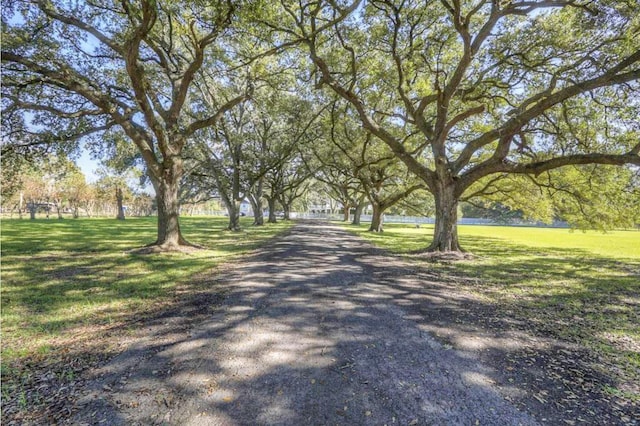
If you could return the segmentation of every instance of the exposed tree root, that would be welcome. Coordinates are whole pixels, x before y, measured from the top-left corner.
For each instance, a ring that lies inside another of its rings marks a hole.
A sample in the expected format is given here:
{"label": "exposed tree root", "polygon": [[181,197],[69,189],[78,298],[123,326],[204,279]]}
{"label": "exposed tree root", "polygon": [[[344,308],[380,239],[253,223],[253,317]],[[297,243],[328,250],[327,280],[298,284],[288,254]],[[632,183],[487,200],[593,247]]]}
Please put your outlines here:
{"label": "exposed tree root", "polygon": [[158,244],[157,242],[138,248],[127,251],[128,254],[142,254],[165,253],[173,252],[186,253],[191,253],[206,249],[206,247],[197,244],[191,243],[183,239],[182,238],[179,244],[169,243]]}
{"label": "exposed tree root", "polygon": [[434,262],[442,261],[447,262],[453,262],[467,260],[472,260],[477,257],[472,254],[467,252],[461,251],[431,251],[427,250],[417,251],[410,254],[409,257],[416,258]]}

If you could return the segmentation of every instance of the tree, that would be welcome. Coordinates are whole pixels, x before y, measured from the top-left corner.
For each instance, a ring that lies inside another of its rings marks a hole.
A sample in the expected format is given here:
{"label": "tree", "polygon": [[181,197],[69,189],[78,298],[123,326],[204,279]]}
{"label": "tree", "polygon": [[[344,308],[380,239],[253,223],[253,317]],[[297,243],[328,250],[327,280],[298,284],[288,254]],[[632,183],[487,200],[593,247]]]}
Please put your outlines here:
{"label": "tree", "polygon": [[284,219],[288,220],[294,202],[304,195],[307,188],[307,181],[314,171],[304,157],[309,154],[311,145],[316,143],[322,132],[319,120],[325,110],[324,105],[305,88],[306,82],[299,80],[300,68],[299,57],[295,57],[296,66],[288,66],[286,57],[280,67],[288,72],[288,78],[281,80],[279,88],[268,95],[263,103],[263,113],[260,120],[261,127],[265,129],[261,137],[265,141],[266,167],[264,177],[264,197],[267,201],[269,213],[267,222],[276,223],[276,205],[281,204]]}
{"label": "tree", "polygon": [[98,197],[102,199],[105,203],[113,206],[115,203],[115,218],[119,220],[125,220],[125,200],[131,200],[135,197],[132,188],[138,180],[138,175],[132,168],[124,171],[104,166],[98,170],[98,174],[99,178],[95,185],[98,193]]}
{"label": "tree", "polygon": [[283,219],[289,220],[293,204],[306,193],[309,185],[309,178],[314,174],[315,170],[305,159],[311,145],[317,141],[319,134],[319,128],[316,121],[322,113],[323,108],[316,108],[309,102],[289,98],[289,102],[283,108],[279,126],[281,135],[273,148],[272,154],[275,161],[266,173],[265,180],[267,190],[265,194],[269,207],[269,216],[268,221],[272,223],[276,222],[276,202],[281,205],[283,213]]}
{"label": "tree", "polygon": [[[356,126],[352,118],[348,107],[340,114],[335,103],[331,112],[331,122],[330,139],[333,144],[348,161],[354,178],[359,181],[364,194],[372,207],[372,218],[369,231],[374,232],[382,232],[384,214],[386,210],[409,196],[415,191],[423,187],[414,176],[407,174],[406,169],[386,146],[370,133]],[[352,204],[357,207],[363,202],[359,199]]]}
{"label": "tree", "polygon": [[537,177],[513,176],[498,183],[484,199],[489,200],[519,211],[527,218],[549,223],[555,220],[566,221],[571,227],[579,229],[595,229],[603,231],[634,226],[640,217],[640,211],[638,177],[640,170],[633,171],[628,167],[611,168],[596,164],[592,165],[571,166],[546,172]]}
{"label": "tree", "polygon": [[243,172],[246,166],[244,149],[245,141],[243,137],[244,128],[246,124],[245,110],[244,106],[237,111],[225,114],[217,128],[199,133],[199,151],[197,173],[201,179],[203,187],[208,187],[210,192],[215,190],[222,200],[227,210],[229,221],[228,229],[234,231],[240,231],[240,207],[250,186],[247,180],[248,174]]}
{"label": "tree", "polygon": [[[72,144],[60,143],[53,145],[41,145],[34,136],[25,131],[25,123],[23,117],[12,114],[0,114],[2,121],[2,139],[0,143],[0,187],[3,207],[13,203],[13,209],[17,207],[20,218],[26,205],[24,189],[28,186],[30,195],[34,195],[33,191],[38,184],[34,186],[34,178],[41,179],[40,169],[62,158],[66,169],[71,165],[67,160],[73,148]],[[33,219],[36,211],[32,210]],[[45,192],[36,196],[37,198]]]}
{"label": "tree", "polygon": [[53,156],[41,163],[41,171],[43,174],[43,178],[46,183],[45,192],[46,190],[46,200],[54,205],[58,219],[63,219],[62,212],[65,202],[69,202],[75,189],[81,185],[85,185],[85,178],[77,165],[65,157]]}
{"label": "tree", "polygon": [[363,212],[365,208],[368,204],[368,200],[367,199],[366,194],[362,193],[356,200],[356,202],[353,216],[351,224],[356,225],[361,225],[361,217]]}
{"label": "tree", "polygon": [[[30,218],[34,219],[38,209],[44,209],[49,216],[51,208],[55,208],[58,219],[63,219],[62,213],[64,208],[74,205],[82,191],[86,191],[85,177],[77,166],[70,160],[63,156],[52,155],[47,158],[34,158],[30,164],[23,164],[21,172],[13,176],[15,182],[11,185],[9,194],[7,194],[9,200],[14,199],[13,203],[18,205],[20,218],[24,207],[30,211]],[[3,203],[7,202],[3,198]],[[17,194],[17,203],[15,200]]]}
{"label": "tree", "polygon": [[[311,73],[318,87],[326,88],[352,104],[364,128],[386,143],[411,172],[420,178],[435,198],[436,221],[431,251],[461,250],[456,227],[458,202],[474,184],[515,174],[535,176],[560,167],[586,164],[621,165],[629,163],[640,165],[637,118],[640,114],[638,94],[640,73],[640,40],[637,36],[637,1],[590,1],[569,0],[549,1],[445,0],[426,2],[384,0],[345,4],[333,1],[317,1],[300,4],[281,0],[278,21],[271,20],[266,24],[279,31],[284,41],[302,43],[315,67]],[[592,117],[606,117],[608,127],[584,131]],[[403,128],[401,136],[389,130],[389,125]]]}
{"label": "tree", "polygon": [[271,191],[271,198],[275,198],[281,204],[283,211],[283,220],[290,220],[292,207],[295,201],[304,195],[308,188],[308,180],[311,175],[310,171],[302,161],[299,155],[290,157],[286,163],[281,167],[277,169],[271,169],[277,173],[271,174],[269,184]]}
{"label": "tree", "polygon": [[129,207],[128,211],[131,216],[149,216],[153,213],[154,200],[149,194],[142,191],[137,191],[132,194],[132,198]]}
{"label": "tree", "polygon": [[35,220],[37,211],[39,206],[43,206],[47,212],[47,218],[49,213],[49,203],[47,197],[47,182],[41,173],[38,173],[35,169],[31,169],[21,177],[20,201],[25,203],[27,210],[29,210],[31,220]]}
{"label": "tree", "polygon": [[358,178],[358,157],[361,151],[353,137],[346,132],[346,141],[342,132],[338,137],[336,128],[340,127],[344,132],[347,127],[341,121],[349,118],[338,114],[335,99],[331,104],[330,112],[325,115],[323,122],[323,133],[322,142],[310,146],[311,157],[305,160],[308,169],[315,170],[314,179],[324,184],[326,193],[331,199],[336,201],[342,206],[343,222],[349,222],[351,209],[360,205],[364,208],[362,201],[366,196],[366,192]]}
{"label": "tree", "polygon": [[73,183],[70,186],[67,193],[68,201],[72,210],[73,218],[79,218],[81,209],[84,210],[87,217],[91,217],[96,199],[96,192],[94,186],[87,184],[84,175],[74,175]]}
{"label": "tree", "polygon": [[3,114],[10,116],[32,114],[31,122],[21,128],[23,134],[35,136],[39,143],[59,143],[117,130],[122,131],[140,152],[156,193],[158,208],[157,247],[170,251],[188,243],[181,234],[179,220],[178,184],[183,172],[182,150],[193,134],[216,123],[221,115],[249,97],[247,89],[237,93],[224,100],[216,111],[198,109],[191,103],[193,84],[203,66],[215,68],[218,80],[225,80],[225,70],[233,67],[223,52],[234,45],[227,42],[237,5],[229,0],[210,3],[150,0],[114,2],[34,1],[3,4],[3,44],[2,48],[3,76]]}
{"label": "tree", "polygon": [[20,219],[26,206],[22,190],[24,186],[26,176],[31,166],[24,158],[18,157],[11,157],[8,151],[5,155],[4,145],[0,155],[0,201],[3,209],[10,208],[12,212],[17,209]]}
{"label": "tree", "polygon": [[24,205],[24,195],[20,192],[23,187],[25,176],[33,164],[20,155],[14,155],[11,149],[5,149],[7,145],[3,144],[0,156],[0,179],[1,201],[3,209],[11,204],[14,211],[16,207],[21,218]]}
{"label": "tree", "polygon": [[342,207],[343,211],[343,221],[347,223],[350,219],[350,212],[351,208],[357,205],[360,198],[364,191],[359,181],[354,176],[353,166],[342,155],[326,156],[322,154],[316,156],[322,164],[314,178],[325,184],[327,191],[326,191],[330,198],[337,201]]}
{"label": "tree", "polygon": [[[300,149],[305,142],[311,139],[312,126],[319,113],[313,113],[309,104],[295,97],[272,90],[266,87],[255,87],[253,101],[224,114],[216,128],[198,132],[198,150],[193,153],[195,163],[192,174],[201,189],[210,193],[214,191],[221,197],[228,211],[230,230],[239,230],[240,203],[247,198],[252,204],[255,225],[262,224],[262,197],[266,198],[269,205],[269,222],[275,222],[275,206],[277,202],[282,205],[287,218],[291,203],[301,195],[302,184],[308,176],[308,171],[300,159]],[[208,94],[203,90],[203,102],[207,102]]]}

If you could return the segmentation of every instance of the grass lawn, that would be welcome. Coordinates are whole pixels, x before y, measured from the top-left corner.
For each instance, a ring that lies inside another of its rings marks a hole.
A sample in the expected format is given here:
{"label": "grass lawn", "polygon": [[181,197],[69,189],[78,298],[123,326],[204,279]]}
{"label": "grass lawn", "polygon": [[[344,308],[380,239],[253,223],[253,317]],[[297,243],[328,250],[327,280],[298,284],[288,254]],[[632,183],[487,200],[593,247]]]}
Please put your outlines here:
{"label": "grass lawn", "polygon": [[[571,231],[566,229],[556,229],[486,226],[459,226],[461,246],[475,255],[475,259],[433,264],[442,274],[495,307],[497,312],[508,312],[538,333],[576,344],[583,348],[599,361],[594,368],[607,369],[607,374],[633,386],[607,390],[626,393],[624,396],[640,402],[640,396],[637,392],[640,382],[640,231],[617,231],[608,233]],[[347,228],[377,245],[399,254],[408,254],[425,249],[432,239],[433,226],[418,227],[388,224],[382,234],[369,233],[366,226]]]}
{"label": "grass lawn", "polygon": [[[253,228],[250,218],[243,218],[244,231],[235,233],[224,230],[228,219],[221,217],[183,217],[181,221],[183,233],[189,241],[203,245],[207,249],[188,253],[150,254],[128,254],[128,250],[142,246],[155,240],[156,218],[129,218],[123,222],[110,219],[48,220],[2,220],[1,251],[2,261],[1,278],[2,358],[3,402],[21,393],[20,388],[32,379],[34,366],[53,364],[64,357],[74,347],[108,343],[100,338],[112,333],[122,333],[144,314],[169,305],[176,297],[176,289],[197,289],[200,284],[197,274],[203,274],[234,257],[257,248],[275,235],[286,230],[292,222],[281,222]],[[57,373],[72,376],[77,372],[71,368]],[[27,408],[31,401],[23,395],[22,408]]]}

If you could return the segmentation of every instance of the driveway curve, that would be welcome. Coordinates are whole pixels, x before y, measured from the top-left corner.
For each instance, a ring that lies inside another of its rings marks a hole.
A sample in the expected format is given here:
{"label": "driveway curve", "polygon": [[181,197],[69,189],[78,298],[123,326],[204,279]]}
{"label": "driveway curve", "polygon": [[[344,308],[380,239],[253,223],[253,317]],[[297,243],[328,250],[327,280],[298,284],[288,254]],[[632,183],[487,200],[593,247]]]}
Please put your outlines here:
{"label": "driveway curve", "polygon": [[[422,320],[405,307],[411,303],[412,286],[429,285],[411,274],[411,267],[335,226],[310,221],[297,223],[286,236],[276,239],[260,253],[242,260],[215,278],[223,296],[206,319],[187,329],[159,335],[150,332],[148,338],[134,345],[106,365],[83,400],[73,423],[111,424],[242,425],[535,425],[535,419],[513,407],[497,390],[491,379],[491,369],[478,361],[471,351],[460,352],[433,339]],[[165,331],[172,328],[170,318],[165,324]]]}

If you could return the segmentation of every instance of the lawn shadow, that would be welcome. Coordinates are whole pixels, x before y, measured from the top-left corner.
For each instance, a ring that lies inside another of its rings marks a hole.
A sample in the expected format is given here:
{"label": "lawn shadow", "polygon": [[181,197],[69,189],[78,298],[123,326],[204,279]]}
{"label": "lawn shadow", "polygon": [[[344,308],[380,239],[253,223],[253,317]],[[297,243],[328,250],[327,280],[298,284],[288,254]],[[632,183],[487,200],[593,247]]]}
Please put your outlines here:
{"label": "lawn shadow", "polygon": [[[127,253],[121,250],[141,244],[153,235],[155,225],[153,217],[120,221],[108,219],[85,220],[45,221],[32,222],[15,220],[3,228],[2,301],[3,311],[18,310],[22,316],[48,315],[61,309],[111,302],[115,314],[120,308],[117,302],[163,297],[176,283],[185,282],[190,276],[209,270],[229,256],[250,252],[284,228],[264,227],[241,233],[223,231],[224,218],[183,218],[187,232],[202,233],[210,248],[190,254],[168,253],[149,255]],[[64,320],[74,325],[73,316],[66,315]],[[37,327],[49,328],[46,322],[37,323]],[[53,320],[53,329],[60,329]],[[126,310],[121,315],[125,317],[130,313]],[[77,313],[82,317],[82,308]]]}
{"label": "lawn shadow", "polygon": [[[588,422],[624,423],[638,408],[604,393],[603,387],[619,388],[619,375],[592,369],[590,356],[578,345],[544,333],[515,316],[504,315],[499,305],[460,289],[459,278],[446,269],[410,264],[353,240],[344,243],[329,232],[306,239],[302,250],[296,241],[279,241],[267,257],[257,257],[223,279],[230,292],[202,326],[180,335],[173,326],[155,335],[135,351],[129,351],[108,366],[106,382],[98,381],[89,401],[98,401],[98,409],[105,419],[111,411],[126,412],[128,421],[163,421],[173,424],[379,424],[396,420],[401,423],[472,423],[478,419],[449,417],[461,414],[450,407],[470,404],[462,412],[486,415],[482,421],[493,425],[501,420],[490,415],[488,405],[504,414],[504,403],[485,396],[496,383],[503,394],[523,411],[557,423],[583,418]],[[115,393],[104,398],[98,395],[104,383]],[[451,371],[450,362],[459,367],[447,375],[446,383],[439,381],[444,371]],[[458,385],[468,389],[471,396],[460,397]],[[478,357],[494,368],[486,368],[476,362]],[[182,318],[182,308],[176,309],[175,318]],[[124,386],[118,383],[123,376],[128,378]],[[439,393],[449,387],[453,394]],[[447,349],[449,344],[461,351]]]}
{"label": "lawn shadow", "polygon": [[453,265],[443,265],[443,269],[455,279],[467,284],[498,302],[506,304],[517,312],[533,311],[534,314],[523,314],[528,318],[535,321],[536,313],[546,312],[539,324],[546,333],[557,333],[557,337],[566,338],[571,335],[571,330],[591,338],[594,332],[620,331],[640,337],[638,326],[640,318],[640,261],[618,259],[597,255],[581,249],[535,249],[507,243],[497,239],[474,237],[465,238],[479,258],[473,262],[460,262]]}
{"label": "lawn shadow", "polygon": [[[508,372],[535,368],[541,373],[532,375],[526,383],[546,382],[543,386],[558,390],[554,399],[538,394],[541,400],[576,408],[581,401],[597,399],[599,406],[623,407],[619,418],[637,417],[640,398],[640,285],[640,261],[595,255],[584,249],[537,248],[508,242],[503,239],[462,235],[460,243],[474,255],[473,260],[442,261],[430,259],[426,262],[419,254],[428,246],[430,239],[426,234],[391,228],[382,235],[367,234],[366,238],[405,256],[412,264],[416,274],[425,280],[426,289],[414,288],[412,298],[425,301],[416,308],[415,319],[426,318],[431,332],[459,348],[480,348],[484,359],[495,365],[509,365],[509,370],[503,370],[503,384],[510,385],[509,380],[518,380]],[[393,285],[405,272],[398,270],[391,273],[388,285]],[[497,343],[490,345],[473,343],[479,335]],[[469,300],[460,304],[455,297],[467,294]],[[518,344],[523,347],[517,351],[509,349]]]}
{"label": "lawn shadow", "polygon": [[[491,371],[453,350],[444,348],[428,335],[418,323],[405,317],[402,301],[411,301],[413,289],[376,282],[389,265],[376,265],[374,260],[382,253],[333,231],[325,233],[322,227],[306,227],[287,240],[279,240],[269,253],[253,258],[224,275],[226,292],[222,304],[210,307],[207,321],[187,332],[175,327],[184,317],[183,307],[177,307],[172,315],[162,317],[169,327],[161,327],[134,348],[124,353],[95,375],[106,375],[93,385],[93,393],[88,394],[75,421],[82,421],[87,412],[97,412],[96,419],[109,419],[111,412],[125,412],[126,422],[185,424],[247,425],[266,424],[370,424],[483,423],[494,424],[505,418],[524,424],[533,424],[530,417],[512,410],[491,387]],[[106,394],[100,390],[106,387],[114,391]]]}
{"label": "lawn shadow", "polygon": [[[293,229],[291,238],[274,241],[269,252],[236,262],[236,267],[221,275],[201,274],[199,283],[179,289],[169,302],[136,319],[133,312],[125,321],[132,334],[128,349],[89,378],[91,392],[78,402],[75,394],[55,396],[46,415],[58,420],[72,418],[75,422],[109,420],[110,424],[153,421],[174,424],[377,424],[394,422],[474,423],[477,418],[460,417],[460,403],[469,404],[465,415],[483,415],[481,423],[496,424],[508,408],[491,390],[494,385],[521,410],[557,423],[582,417],[586,422],[618,424],[637,414],[637,407],[618,395],[607,395],[605,389],[624,389],[620,371],[594,369],[593,348],[554,332],[558,327],[550,299],[555,297],[567,306],[586,300],[604,284],[601,277],[588,277],[580,260],[563,261],[564,251],[540,256],[552,262],[546,267],[527,247],[505,247],[503,242],[479,238],[471,244],[488,248],[479,252],[477,261],[421,265],[400,259],[333,230],[311,227],[306,236]],[[546,281],[578,280],[583,289],[547,294],[531,291]],[[618,303],[634,299],[634,284],[623,275],[623,286],[609,288],[609,300]],[[69,360],[112,356],[118,351],[87,345],[69,354]],[[523,256],[501,257],[499,267],[493,264],[489,244],[499,244],[508,252]],[[151,270],[162,270],[164,261],[143,255],[140,260]],[[598,267],[609,270],[617,264],[605,259]],[[537,323],[531,314],[545,313]],[[607,343],[595,333],[594,342]],[[479,365],[478,357],[491,367]],[[51,382],[69,385],[69,380]]]}
{"label": "lawn shadow", "polygon": [[[109,219],[50,221],[10,221],[9,225],[3,222],[2,249],[2,302],[3,346],[2,350],[3,416],[19,409],[24,412],[34,411],[45,403],[51,389],[60,388],[72,392],[72,385],[89,365],[112,356],[123,348],[111,347],[114,341],[132,336],[142,317],[154,317],[167,310],[169,306],[187,295],[199,295],[212,290],[205,283],[189,279],[213,269],[231,256],[237,256],[254,249],[285,227],[266,227],[255,232],[251,229],[243,234],[243,240],[234,242],[235,236],[221,231],[222,218],[189,218],[183,221],[188,232],[210,232],[210,237],[223,236],[224,245],[213,250],[200,251],[194,254],[133,255],[124,253],[123,249],[144,243],[155,231],[154,218],[119,221]],[[57,398],[61,404],[65,397],[58,394]],[[34,387],[44,389],[40,393]]]}

